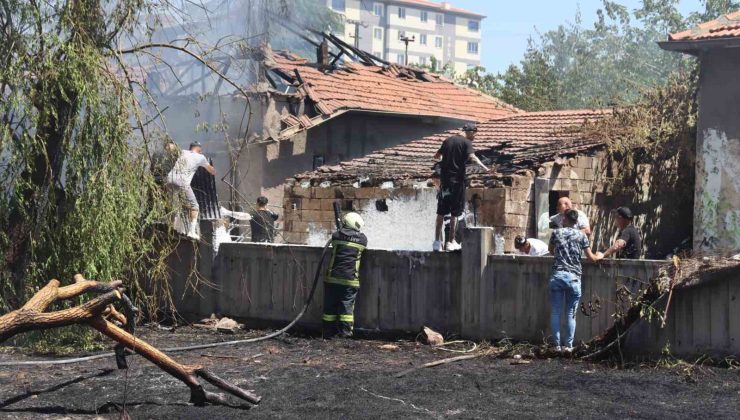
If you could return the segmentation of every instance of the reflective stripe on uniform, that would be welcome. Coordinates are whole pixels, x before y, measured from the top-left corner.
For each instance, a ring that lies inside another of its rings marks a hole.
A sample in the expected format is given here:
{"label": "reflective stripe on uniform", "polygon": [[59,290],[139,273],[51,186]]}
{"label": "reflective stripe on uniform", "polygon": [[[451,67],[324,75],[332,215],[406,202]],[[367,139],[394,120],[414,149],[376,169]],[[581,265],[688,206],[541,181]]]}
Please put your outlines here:
{"label": "reflective stripe on uniform", "polygon": [[327,277],[324,279],[324,283],[341,285],[355,288],[359,288],[360,284],[359,280],[353,280],[343,279],[331,277]]}
{"label": "reflective stripe on uniform", "polygon": [[350,247],[355,248],[361,251],[365,250],[366,247],[360,244],[355,243],[346,241],[335,240],[333,241],[332,242],[332,246],[337,245],[342,245]]}
{"label": "reflective stripe on uniform", "polygon": [[345,314],[343,315],[339,315],[338,317],[340,322],[347,322],[352,323],[354,322],[354,318],[353,314]]}
{"label": "reflective stripe on uniform", "polygon": [[322,314],[322,321],[331,322],[337,321],[340,317],[337,315]]}

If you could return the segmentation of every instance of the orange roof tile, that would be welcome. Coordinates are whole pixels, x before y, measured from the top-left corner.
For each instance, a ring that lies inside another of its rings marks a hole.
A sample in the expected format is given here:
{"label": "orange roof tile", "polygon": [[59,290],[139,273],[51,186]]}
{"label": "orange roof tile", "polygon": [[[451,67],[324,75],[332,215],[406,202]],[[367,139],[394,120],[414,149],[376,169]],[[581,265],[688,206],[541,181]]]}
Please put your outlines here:
{"label": "orange roof tile", "polygon": [[463,86],[458,85],[442,77],[417,70],[394,65],[384,67],[354,63],[349,63],[329,71],[319,70],[318,66],[288,52],[281,51],[275,52],[267,51],[266,67],[277,72],[289,82],[296,86],[314,103],[317,112],[329,116],[339,111],[354,110],[361,111],[395,113],[408,115],[440,117],[479,122],[512,115],[522,111],[500,100]]}
{"label": "orange roof tile", "polygon": [[[571,110],[523,113],[478,124],[478,132],[473,144],[478,154],[489,158],[498,165],[498,172],[504,173],[523,168],[535,167],[542,163],[552,161],[563,155],[583,153],[601,146],[601,143],[583,137],[580,129],[587,123],[594,122],[612,114],[610,109],[585,109],[583,110]],[[297,178],[356,179],[363,176],[369,176],[379,179],[425,179],[429,177],[434,163],[433,157],[445,139],[459,131],[452,130],[378,151],[364,157],[340,163],[341,169],[330,172],[320,171],[301,174]]]}
{"label": "orange roof tile", "polygon": [[705,22],[692,29],[673,34],[669,34],[669,41],[693,41],[714,39],[727,38],[740,38],[740,11],[736,11],[711,21]]}

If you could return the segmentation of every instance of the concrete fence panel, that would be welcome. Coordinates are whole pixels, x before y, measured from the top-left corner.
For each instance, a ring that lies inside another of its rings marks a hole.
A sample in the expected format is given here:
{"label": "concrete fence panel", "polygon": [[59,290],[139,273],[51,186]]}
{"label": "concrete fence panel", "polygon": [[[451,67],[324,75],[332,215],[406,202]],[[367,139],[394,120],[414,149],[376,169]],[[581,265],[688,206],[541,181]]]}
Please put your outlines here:
{"label": "concrete fence panel", "polygon": [[[361,271],[361,284],[355,313],[356,327],[386,332],[417,331],[425,325],[440,331],[472,339],[500,339],[505,337],[539,343],[548,335],[550,310],[548,284],[553,258],[492,254],[492,229],[466,229],[463,251],[458,253],[404,252],[369,249],[364,253]],[[183,248],[173,260],[174,291],[178,310],[191,318],[209,315],[213,312],[252,322],[288,323],[298,314],[308,296],[321,255],[322,248],[298,245],[246,244],[222,244],[218,255],[213,259],[206,246]],[[629,342],[632,349],[644,348],[656,353],[668,342],[679,355],[703,350],[737,354],[740,346],[740,282],[733,278],[725,278],[692,289],[676,290],[665,330],[646,323],[630,332]],[[627,296],[637,294],[657,272],[663,261],[626,261],[609,260],[596,264],[583,262],[582,301],[588,314],[577,311],[576,339],[585,341],[601,333],[613,323],[613,314],[628,307],[630,302]],[[323,284],[320,283],[313,301],[300,324],[314,328],[320,326],[323,300]],[[188,269],[194,266],[200,271],[199,278],[204,279],[194,291]]]}

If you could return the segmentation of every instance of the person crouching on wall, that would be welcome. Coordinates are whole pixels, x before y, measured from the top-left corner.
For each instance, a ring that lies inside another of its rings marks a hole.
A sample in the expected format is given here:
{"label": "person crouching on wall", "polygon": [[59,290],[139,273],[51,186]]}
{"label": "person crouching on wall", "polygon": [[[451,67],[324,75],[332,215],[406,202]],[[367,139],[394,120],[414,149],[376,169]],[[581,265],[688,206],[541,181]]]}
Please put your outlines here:
{"label": "person crouching on wall", "polygon": [[364,221],[359,214],[351,212],[343,216],[341,229],[333,234],[331,243],[332,251],[328,270],[324,282],[324,312],[322,318],[322,331],[324,339],[336,336],[348,338],[353,335],[354,325],[354,309],[356,297],[360,286],[359,276],[361,257],[367,245],[367,237],[361,231],[364,225]]}

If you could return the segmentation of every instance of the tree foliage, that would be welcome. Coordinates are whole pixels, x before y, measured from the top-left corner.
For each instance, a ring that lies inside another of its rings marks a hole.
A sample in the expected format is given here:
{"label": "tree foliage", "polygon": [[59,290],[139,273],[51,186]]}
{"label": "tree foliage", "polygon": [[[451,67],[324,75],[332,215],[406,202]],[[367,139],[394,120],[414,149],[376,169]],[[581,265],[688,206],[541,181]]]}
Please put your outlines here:
{"label": "tree foliage", "polygon": [[[155,99],[144,83],[145,74],[159,64],[185,59],[198,62],[217,77],[227,79],[214,64],[218,58],[238,52],[250,42],[238,33],[227,42],[195,33],[193,22],[209,21],[214,10],[224,17],[224,1],[200,3],[159,0],[118,0],[112,3],[98,0],[0,0],[0,186],[0,312],[17,307],[53,277],[68,282],[76,272],[88,278],[123,279],[145,302],[160,303],[158,294],[168,290],[165,261],[174,243],[160,223],[168,221],[173,207],[149,171],[150,155],[161,147],[161,140],[168,135]],[[274,23],[318,8],[312,1],[235,0],[244,21],[262,21],[265,31],[257,41],[269,40],[269,36],[285,36]],[[236,88],[241,89],[233,80],[225,80]]]}
{"label": "tree foliage", "polygon": [[482,74],[479,69],[473,69],[460,80],[526,110],[561,109],[609,106],[615,103],[632,103],[638,100],[642,92],[665,83],[673,73],[689,75],[695,62],[680,55],[660,49],[657,42],[666,40],[668,33],[680,31],[740,8],[740,2],[731,0],[704,0],[704,11],[683,16],[678,9],[678,0],[643,0],[641,6],[631,11],[616,1],[602,0],[602,6],[597,12],[597,18],[593,27],[585,27],[579,12],[573,22],[563,24],[531,41],[519,65],[512,65],[504,72],[495,76]]}

